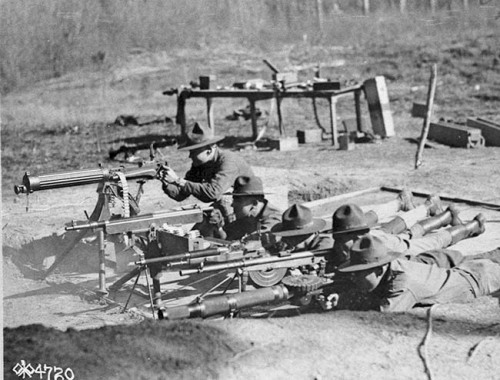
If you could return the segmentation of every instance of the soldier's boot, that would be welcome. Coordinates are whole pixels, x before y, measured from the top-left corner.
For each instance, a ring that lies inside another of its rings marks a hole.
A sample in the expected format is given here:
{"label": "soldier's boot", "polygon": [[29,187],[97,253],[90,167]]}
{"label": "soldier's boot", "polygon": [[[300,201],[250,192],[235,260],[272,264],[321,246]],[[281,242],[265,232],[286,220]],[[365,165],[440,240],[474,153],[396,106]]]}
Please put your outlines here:
{"label": "soldier's boot", "polygon": [[485,225],[486,219],[484,215],[480,213],[472,221],[465,224],[451,227],[447,230],[451,233],[452,240],[451,245],[455,244],[460,241],[467,238],[477,236],[481,234],[485,231]]}
{"label": "soldier's boot", "polygon": [[378,216],[376,212],[372,210],[370,210],[365,213],[364,214],[366,224],[370,227],[374,226],[377,224],[378,220]]}
{"label": "soldier's boot", "polygon": [[381,224],[381,225],[380,229],[385,232],[391,234],[398,234],[402,233],[408,229],[408,227],[405,222],[403,218],[396,216],[391,220],[385,223]]}
{"label": "soldier's boot", "polygon": [[458,210],[455,205],[450,205],[447,209],[439,214],[421,221],[412,226],[409,231],[411,237],[416,238],[421,237],[425,235],[429,232],[449,225],[456,226],[463,224],[458,215]]}
{"label": "soldier's boot", "polygon": [[407,211],[411,210],[415,208],[415,206],[412,193],[408,188],[404,187],[397,197],[400,203],[400,211]]}
{"label": "soldier's boot", "polygon": [[428,215],[430,216],[434,216],[443,212],[444,210],[441,200],[439,196],[435,194],[431,194],[426,200],[425,203],[424,203],[428,210]]}

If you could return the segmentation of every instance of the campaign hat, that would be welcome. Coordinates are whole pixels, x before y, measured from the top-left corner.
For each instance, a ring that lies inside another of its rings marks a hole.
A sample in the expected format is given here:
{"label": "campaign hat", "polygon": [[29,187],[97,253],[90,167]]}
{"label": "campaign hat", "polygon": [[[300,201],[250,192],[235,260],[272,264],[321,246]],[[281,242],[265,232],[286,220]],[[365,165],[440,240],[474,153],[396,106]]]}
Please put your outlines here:
{"label": "campaign hat", "polygon": [[202,124],[196,121],[193,126],[192,131],[187,134],[183,142],[179,146],[178,150],[183,151],[187,151],[196,149],[217,143],[224,139],[224,137],[218,136],[214,136],[212,129],[206,127]]}
{"label": "campaign hat", "polygon": [[379,238],[369,234],[365,234],[355,241],[350,250],[350,259],[338,267],[338,271],[347,273],[352,272],[362,271],[382,266],[390,262],[403,256],[403,253],[389,251],[387,248]]}
{"label": "campaign hat", "polygon": [[325,220],[318,218],[314,218],[310,209],[304,205],[298,204],[294,204],[285,211],[282,216],[282,221],[274,226],[271,230],[274,234],[283,237],[306,235],[315,233],[323,229],[326,224]]}

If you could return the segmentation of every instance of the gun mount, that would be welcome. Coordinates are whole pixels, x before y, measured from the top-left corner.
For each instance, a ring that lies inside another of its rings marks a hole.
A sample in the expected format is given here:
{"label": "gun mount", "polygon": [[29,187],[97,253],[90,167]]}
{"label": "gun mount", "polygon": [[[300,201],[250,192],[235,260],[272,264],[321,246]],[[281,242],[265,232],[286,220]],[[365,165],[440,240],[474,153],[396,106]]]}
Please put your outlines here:
{"label": "gun mount", "polygon": [[[191,208],[186,210],[168,210],[154,213],[131,217],[111,220],[95,221],[91,221],[80,223],[73,221],[71,226],[65,227],[66,231],[83,230],[83,231],[92,230],[98,230],[100,245],[99,256],[100,266],[99,275],[101,291],[106,292],[105,277],[104,243],[105,235],[125,234],[129,235],[154,231],[154,226],[166,224],[175,225],[197,223],[203,221],[203,210],[200,208]],[[112,285],[110,286],[115,289],[122,285],[136,274],[136,270],[133,270],[134,275],[127,274]],[[147,247],[149,247],[149,235],[148,238],[148,243]]]}
{"label": "gun mount", "polygon": [[71,226],[65,227],[65,231],[82,230],[88,230],[103,229],[106,234],[137,233],[146,232],[150,229],[152,224],[161,225],[166,223],[171,225],[197,223],[203,221],[203,213],[201,208],[195,208],[187,210],[169,210],[126,218],[122,218],[113,220],[91,221],[80,223],[73,221]]}

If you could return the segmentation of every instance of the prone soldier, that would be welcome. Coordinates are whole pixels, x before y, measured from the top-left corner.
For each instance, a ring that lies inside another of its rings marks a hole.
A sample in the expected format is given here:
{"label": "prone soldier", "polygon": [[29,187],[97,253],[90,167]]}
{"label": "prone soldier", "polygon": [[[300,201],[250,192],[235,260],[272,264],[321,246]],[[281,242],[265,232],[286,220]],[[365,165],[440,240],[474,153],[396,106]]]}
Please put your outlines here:
{"label": "prone soldier", "polygon": [[[354,204],[347,204],[338,208],[332,216],[332,235],[335,241],[329,260],[329,266],[337,266],[349,259],[349,251],[354,241],[362,235],[369,232],[381,239],[389,250],[398,252],[413,256],[423,252],[445,248],[466,238],[479,235],[484,232],[485,217],[480,213],[470,222],[463,225],[459,218],[457,210],[452,207],[440,214],[418,223],[418,227],[413,228],[407,233],[397,235],[386,232],[383,228],[375,229],[368,224],[367,219],[361,208]],[[456,225],[429,235],[413,238],[411,233],[412,229],[426,232],[450,223]]]}
{"label": "prone soldier", "polygon": [[478,297],[491,294],[500,290],[500,248],[484,254],[474,256],[472,260],[466,260],[452,268],[442,268],[436,265],[431,265],[405,259],[402,253],[389,250],[379,238],[366,233],[355,241],[350,251],[350,259],[338,267],[339,273],[352,274],[352,280],[357,286],[370,294],[373,307],[382,312],[400,312],[407,311],[416,306],[424,306],[447,303],[464,303],[469,302]]}
{"label": "prone soldier", "polygon": [[325,220],[318,218],[313,218],[311,210],[306,206],[299,204],[294,204],[284,212],[282,216],[282,221],[274,226],[271,230],[272,234],[277,237],[278,242],[277,245],[280,248],[289,249],[293,252],[322,249],[328,249],[333,247],[333,240],[329,234],[321,233],[326,224]]}

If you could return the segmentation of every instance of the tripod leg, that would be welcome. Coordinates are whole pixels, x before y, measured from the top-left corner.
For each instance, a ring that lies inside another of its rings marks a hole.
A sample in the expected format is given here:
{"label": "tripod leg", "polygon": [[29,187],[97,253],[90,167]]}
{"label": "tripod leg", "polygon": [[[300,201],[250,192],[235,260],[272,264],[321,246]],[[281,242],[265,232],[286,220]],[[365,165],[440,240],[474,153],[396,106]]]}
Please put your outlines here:
{"label": "tripod leg", "polygon": [[137,284],[142,270],[138,273],[133,286],[129,294],[128,298],[124,307],[122,311],[123,314],[126,310],[128,306],[129,302]]}
{"label": "tripod leg", "polygon": [[109,288],[110,291],[117,291],[127,282],[131,279],[140,274],[141,270],[138,266],[131,271],[123,276],[112,284]]}
{"label": "tripod leg", "polygon": [[233,283],[237,276],[239,279],[239,275],[238,271],[236,271],[233,277],[226,287],[225,288],[222,294],[225,294],[229,288],[232,283]]}
{"label": "tripod leg", "polygon": [[59,254],[54,262],[47,270],[43,275],[43,279],[47,278],[56,268],[63,260],[65,257],[69,255],[74,248],[86,235],[88,231],[87,230],[83,230],[72,240],[70,244],[63,252]]}

